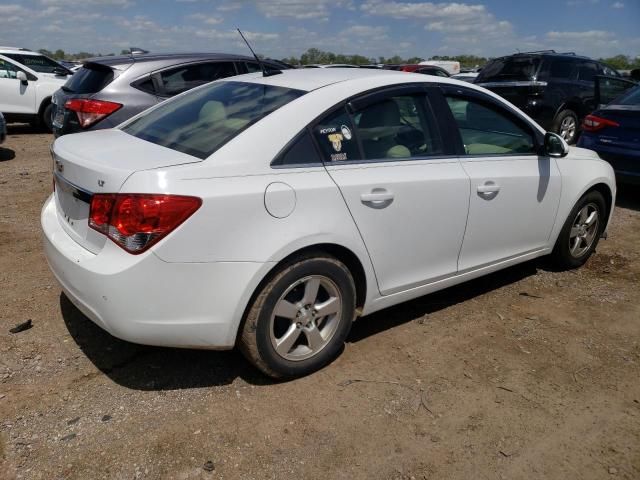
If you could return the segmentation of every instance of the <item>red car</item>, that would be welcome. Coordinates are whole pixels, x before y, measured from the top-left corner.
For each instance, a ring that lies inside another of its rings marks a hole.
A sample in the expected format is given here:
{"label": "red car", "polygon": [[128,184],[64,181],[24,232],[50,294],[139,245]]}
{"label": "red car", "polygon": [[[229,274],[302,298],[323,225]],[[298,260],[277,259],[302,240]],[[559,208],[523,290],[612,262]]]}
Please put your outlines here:
{"label": "red car", "polygon": [[408,64],[403,65],[386,65],[384,69],[403,71],[405,72],[418,73],[443,77],[450,77],[449,73],[444,69],[440,67],[432,65]]}

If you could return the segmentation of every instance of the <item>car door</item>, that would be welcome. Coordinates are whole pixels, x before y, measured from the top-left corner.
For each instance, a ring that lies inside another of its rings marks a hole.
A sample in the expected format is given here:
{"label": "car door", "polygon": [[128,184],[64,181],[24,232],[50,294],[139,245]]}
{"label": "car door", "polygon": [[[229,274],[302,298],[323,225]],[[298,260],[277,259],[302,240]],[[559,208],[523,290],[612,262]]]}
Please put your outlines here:
{"label": "car door", "polygon": [[598,65],[596,62],[587,60],[582,60],[578,62],[577,81],[576,86],[578,86],[579,96],[583,103],[583,112],[576,112],[582,117],[597,108],[594,95],[594,91],[595,79],[598,74]]}
{"label": "car door", "polygon": [[507,106],[483,93],[462,88],[442,88],[453,119],[451,129],[459,133],[461,145],[461,164],[470,178],[469,214],[463,243],[458,263],[459,272],[464,272],[540,250],[548,247],[560,196],[561,186],[560,174],[554,159],[538,155],[541,141],[531,125]]}
{"label": "car door", "polygon": [[338,186],[363,239],[373,264],[381,294],[386,295],[419,286],[455,274],[457,270],[457,259],[463,238],[468,208],[469,180],[457,158],[443,141],[424,87],[396,88],[363,96],[330,113],[312,128],[328,173]]}
{"label": "car door", "polygon": [[601,108],[608,104],[628,90],[639,85],[635,82],[617,77],[614,77],[606,75],[599,75],[595,77],[595,91],[594,95],[596,108]]}
{"label": "car door", "polygon": [[[20,114],[31,114],[36,113],[36,92],[35,77],[21,69],[10,61],[0,58],[0,111],[5,113]],[[26,85],[16,77],[19,71],[23,71],[29,80]]]}

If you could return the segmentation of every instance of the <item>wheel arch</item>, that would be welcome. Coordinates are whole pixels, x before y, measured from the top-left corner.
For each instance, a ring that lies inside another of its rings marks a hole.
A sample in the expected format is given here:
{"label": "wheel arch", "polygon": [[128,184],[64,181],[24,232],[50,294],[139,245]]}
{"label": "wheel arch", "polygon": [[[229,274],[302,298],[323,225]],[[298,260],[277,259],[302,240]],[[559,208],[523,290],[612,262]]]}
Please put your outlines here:
{"label": "wheel arch", "polygon": [[38,111],[38,117],[39,119],[42,115],[45,109],[48,105],[52,103],[52,96],[46,96],[48,97],[44,97],[40,103],[40,105]]}
{"label": "wheel arch", "polygon": [[318,243],[302,247],[287,255],[271,267],[256,286],[244,308],[242,316],[236,332],[236,342],[237,344],[238,334],[242,329],[248,313],[256,298],[266,284],[270,282],[274,275],[284,267],[302,259],[311,257],[320,254],[329,255],[343,262],[350,272],[353,278],[356,290],[356,312],[361,311],[365,304],[368,291],[367,278],[365,267],[359,257],[350,249],[342,245],[334,243]]}

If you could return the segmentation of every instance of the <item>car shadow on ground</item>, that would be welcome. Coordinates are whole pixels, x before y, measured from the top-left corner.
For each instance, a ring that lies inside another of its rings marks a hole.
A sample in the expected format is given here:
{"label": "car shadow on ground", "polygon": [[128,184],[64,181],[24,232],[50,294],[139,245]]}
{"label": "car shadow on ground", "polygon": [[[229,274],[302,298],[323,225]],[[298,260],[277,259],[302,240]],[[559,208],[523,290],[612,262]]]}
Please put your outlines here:
{"label": "car shadow on ground", "polygon": [[[355,322],[347,341],[355,343],[384,331],[423,317],[430,314],[469,300],[536,274],[538,268],[546,269],[545,260],[533,260],[442,290],[374,313]],[[529,292],[520,292],[525,295]]]}
{"label": "car shadow on ground", "polygon": [[640,211],[640,185],[626,184],[620,184],[620,182],[617,186],[616,206],[618,207],[630,209],[637,211]]}
{"label": "car shadow on ground", "polygon": [[0,146],[0,162],[8,161],[14,159],[16,155],[14,150],[4,147]]}
{"label": "car shadow on ground", "polygon": [[35,127],[30,124],[26,123],[13,123],[11,124],[7,124],[7,135],[10,136],[15,135],[40,134],[47,133],[44,129]]}
{"label": "car shadow on ground", "polygon": [[75,307],[63,292],[60,296],[60,306],[63,319],[71,336],[90,361],[113,381],[122,386],[137,390],[175,390],[227,385],[240,378],[251,384],[257,385],[273,383],[245,360],[239,352],[165,348],[139,345],[117,339],[96,325]]}
{"label": "car shadow on ground", "polygon": [[[175,390],[227,385],[240,378],[250,384],[257,385],[273,384],[274,380],[267,378],[245,360],[238,351],[215,351],[164,348],[137,345],[115,338],[97,326],[79,311],[65,295],[60,295],[60,306],[64,321],[71,336],[90,361],[114,382],[125,387],[137,390]],[[491,275],[383,310],[355,323],[347,341],[356,342],[439,310],[446,308],[535,274],[537,267],[537,262],[528,262]]]}

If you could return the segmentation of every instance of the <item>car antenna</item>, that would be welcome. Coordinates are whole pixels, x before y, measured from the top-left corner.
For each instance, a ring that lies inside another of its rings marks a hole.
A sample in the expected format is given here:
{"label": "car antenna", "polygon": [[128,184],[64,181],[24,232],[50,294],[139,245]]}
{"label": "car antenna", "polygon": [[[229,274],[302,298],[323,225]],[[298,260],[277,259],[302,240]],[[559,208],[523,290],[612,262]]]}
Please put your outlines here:
{"label": "car antenna", "polygon": [[237,30],[258,63],[260,67],[264,77],[272,76],[275,75],[283,73],[281,70],[273,69],[267,70],[264,64],[254,51],[239,28]]}

